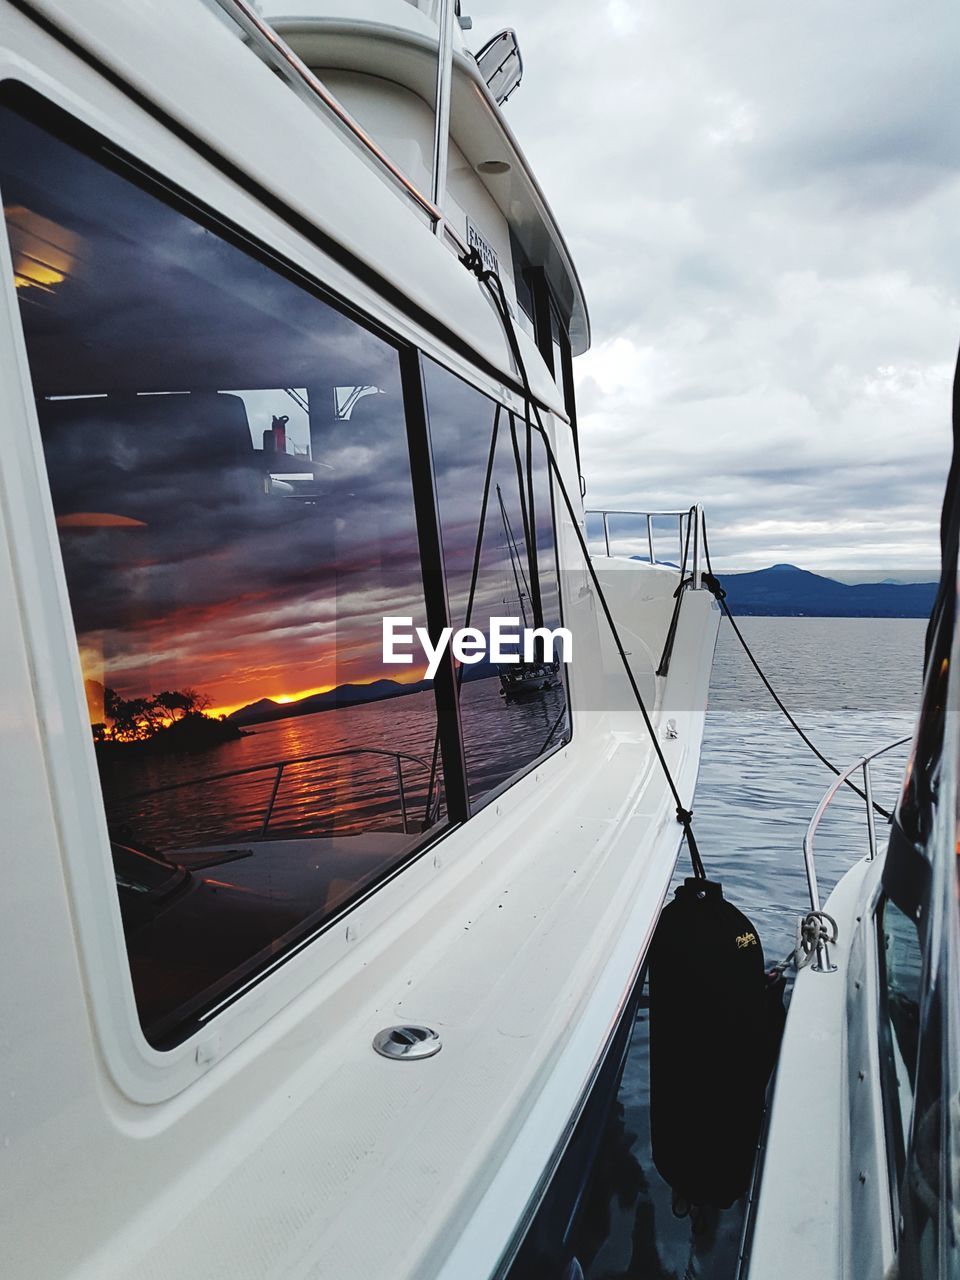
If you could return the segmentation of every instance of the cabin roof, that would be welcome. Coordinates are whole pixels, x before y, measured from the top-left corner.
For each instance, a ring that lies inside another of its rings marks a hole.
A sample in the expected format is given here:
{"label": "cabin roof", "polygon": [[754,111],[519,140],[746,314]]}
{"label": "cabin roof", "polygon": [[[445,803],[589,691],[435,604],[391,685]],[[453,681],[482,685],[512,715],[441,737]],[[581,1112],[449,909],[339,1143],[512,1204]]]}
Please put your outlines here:
{"label": "cabin roof", "polygon": [[[31,0],[31,8],[59,29],[91,61],[205,152],[253,193],[281,208],[293,227],[314,227],[318,244],[357,278],[356,301],[360,304],[371,288],[454,349],[461,349],[516,388],[518,379],[502,324],[485,293],[447,245],[427,231],[425,216],[409,201],[398,200],[361,150],[321,106],[294,92],[238,38],[238,31],[218,16],[217,5],[196,0],[165,0],[163,7],[107,6],[95,0]],[[146,163],[166,171],[168,146],[153,128],[145,129],[142,114],[133,107],[129,118],[114,113],[105,125],[118,145],[125,146]],[[561,397],[528,336],[518,332],[534,394],[553,411],[565,414]],[[337,289],[344,271],[332,269],[330,284]]]}
{"label": "cabin roof", "polygon": [[[581,354],[590,346],[590,324],[585,297],[573,259],[551,208],[503,112],[490,94],[472,54],[465,48],[459,27],[455,25],[455,43],[451,84],[450,134],[497,205],[531,264],[543,268],[566,324],[573,355]],[[407,88],[432,106],[435,89],[437,46],[437,25],[409,0],[364,0],[345,14],[324,0],[265,0],[261,10],[271,25],[322,79],[324,70],[350,70],[386,79]],[[507,163],[507,171],[493,174],[478,167],[491,161]]]}

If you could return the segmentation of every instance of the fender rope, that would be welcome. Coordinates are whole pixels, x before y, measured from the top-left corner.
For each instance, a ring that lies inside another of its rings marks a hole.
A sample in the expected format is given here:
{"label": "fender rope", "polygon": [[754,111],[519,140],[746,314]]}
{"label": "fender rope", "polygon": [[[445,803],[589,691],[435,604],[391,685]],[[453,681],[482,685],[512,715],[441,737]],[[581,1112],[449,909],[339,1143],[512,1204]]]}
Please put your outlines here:
{"label": "fender rope", "polygon": [[473,249],[460,260],[487,288],[499,317],[521,380],[527,428],[538,432],[543,442],[550,470],[556,482],[578,541],[583,558],[635,700],[640,711],[658,762],[675,803],[677,821],[682,826],[696,879],[706,879],[706,874],[692,826],[692,811],[684,807],[679,791],[658,739],[655,728],[638,686],[605,595],[590,557],[584,534],[545,429],[538,405],[534,398],[502,283],[496,273],[485,268],[477,250]]}
{"label": "fender rope", "polygon": [[[712,570],[705,518],[703,524],[704,553],[708,571],[702,574],[703,585],[711,591],[729,622],[742,648],[763,684],[788,722],[812,753],[835,775],[839,777],[842,771],[821,751],[802,728],[779,696],[761,667],[741,631],[726,601],[726,593]],[[850,779],[845,784],[866,802],[866,793]],[[889,821],[893,815],[874,800],[873,807],[876,812]]]}

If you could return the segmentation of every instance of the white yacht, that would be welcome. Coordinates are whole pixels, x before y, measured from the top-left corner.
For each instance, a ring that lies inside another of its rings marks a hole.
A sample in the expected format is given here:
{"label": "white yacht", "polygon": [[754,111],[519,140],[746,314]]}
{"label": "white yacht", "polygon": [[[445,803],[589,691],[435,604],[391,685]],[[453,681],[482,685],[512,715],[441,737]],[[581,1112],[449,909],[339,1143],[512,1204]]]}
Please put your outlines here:
{"label": "white yacht", "polygon": [[[914,736],[877,749],[841,772],[810,821],[804,845],[811,912],[804,961],[794,986],[743,1250],[742,1272],[750,1280],[801,1277],[813,1267],[823,1278],[954,1280],[960,1273],[960,923],[958,915],[958,778],[960,774],[960,640],[956,624],[960,496],[957,491],[958,377],[954,391],[954,458],[943,508],[943,578],[927,634],[923,699]],[[815,860],[817,831],[834,797],[850,783],[859,784],[865,807],[861,855],[821,906]],[[871,769],[878,756],[909,743],[910,756],[895,813],[878,815]]]}
{"label": "white yacht", "polygon": [[[0,648],[5,880],[0,905],[3,974],[0,1216],[4,1276],[18,1278],[326,1277],[337,1280],[507,1276],[567,1151],[589,1165],[589,1110],[609,1096],[637,997],[637,980],[673,873],[695,787],[719,608],[701,580],[701,510],[601,519],[605,541],[586,559],[572,359],[589,346],[588,311],[568,247],[500,108],[523,71],[512,31],[472,54],[455,0],[267,0],[0,0],[0,387]],[[496,668],[384,666],[382,619],[403,615],[436,634],[498,615],[505,558],[497,489],[522,555],[533,618],[571,630],[574,659],[536,697],[500,698]],[[535,1275],[576,1274],[561,1247]]]}

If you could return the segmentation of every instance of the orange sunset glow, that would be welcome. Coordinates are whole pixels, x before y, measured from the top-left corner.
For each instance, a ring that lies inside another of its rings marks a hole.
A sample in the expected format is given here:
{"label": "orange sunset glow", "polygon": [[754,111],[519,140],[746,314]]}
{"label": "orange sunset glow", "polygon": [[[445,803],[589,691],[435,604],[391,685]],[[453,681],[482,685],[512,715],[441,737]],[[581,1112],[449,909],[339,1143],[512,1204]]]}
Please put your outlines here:
{"label": "orange sunset glow", "polygon": [[298,702],[303,699],[331,691],[339,684],[367,684],[379,679],[388,678],[399,684],[415,683],[425,677],[425,666],[412,669],[403,669],[402,674],[397,674],[399,669],[395,667],[385,669],[370,675],[345,678],[333,683],[281,693],[267,692],[257,692],[245,697],[240,701],[211,706],[206,713],[214,717],[230,714],[260,699],[268,699],[281,705]]}
{"label": "orange sunset glow", "polygon": [[[217,719],[265,699],[284,706],[328,692],[343,684],[368,684],[384,678],[403,684],[415,683],[425,677],[425,663],[386,666],[381,660],[379,627],[365,644],[351,630],[322,646],[282,629],[260,631],[250,615],[231,617],[229,608],[218,618],[222,647],[211,650],[209,627],[198,628],[194,611],[181,611],[127,632],[121,651],[116,651],[116,634],[89,633],[80,639],[81,663],[87,687],[101,692],[90,705],[91,722],[103,720],[102,688],[113,687],[124,697],[139,697],[164,688],[195,688],[207,701],[206,714]],[[309,683],[303,683],[304,674],[316,677]],[[205,623],[214,610],[203,610]]]}

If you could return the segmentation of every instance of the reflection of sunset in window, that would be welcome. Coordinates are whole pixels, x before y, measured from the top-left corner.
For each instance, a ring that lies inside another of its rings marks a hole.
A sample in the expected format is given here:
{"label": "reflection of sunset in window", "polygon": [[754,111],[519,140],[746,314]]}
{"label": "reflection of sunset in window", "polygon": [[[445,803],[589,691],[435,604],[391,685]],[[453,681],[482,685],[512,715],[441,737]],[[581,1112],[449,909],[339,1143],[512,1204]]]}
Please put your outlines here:
{"label": "reflection of sunset in window", "polygon": [[[461,715],[467,727],[474,795],[489,795],[563,738],[564,690],[507,707],[493,666],[472,670],[455,705],[450,680],[425,681],[425,659],[399,670],[383,661],[382,618],[388,614],[427,624],[427,591],[446,610],[443,575],[423,571],[420,537],[438,521],[433,492],[420,473],[416,491],[410,458],[429,451],[425,418],[407,414],[421,357],[328,302],[216,230],[215,220],[176,208],[139,173],[127,180],[115,150],[108,168],[8,108],[0,108],[0,178],[43,451],[86,696],[87,725],[97,766],[133,988],[145,1035],[160,1048],[179,1041],[206,1015],[302,939],[327,924],[450,825],[470,817],[459,740]],[[473,555],[492,402],[453,379],[436,393],[437,435],[444,513],[455,512],[442,546],[461,593],[464,559]],[[508,562],[497,529],[485,543],[484,610],[500,600],[499,571]],[[447,442],[445,394],[481,406]],[[511,452],[503,485],[518,530],[523,520]],[[538,475],[523,500],[542,515],[550,510]]]}

